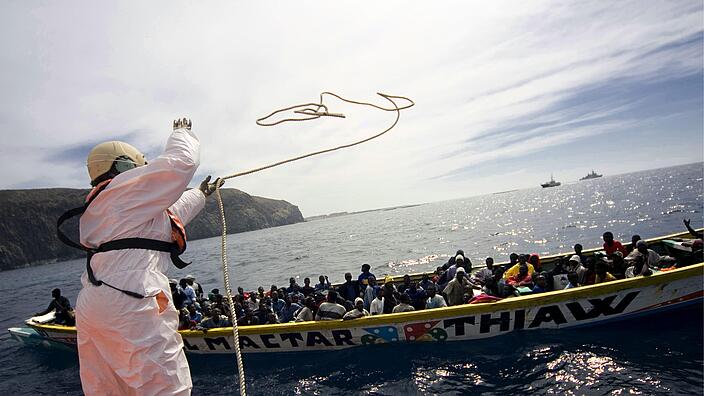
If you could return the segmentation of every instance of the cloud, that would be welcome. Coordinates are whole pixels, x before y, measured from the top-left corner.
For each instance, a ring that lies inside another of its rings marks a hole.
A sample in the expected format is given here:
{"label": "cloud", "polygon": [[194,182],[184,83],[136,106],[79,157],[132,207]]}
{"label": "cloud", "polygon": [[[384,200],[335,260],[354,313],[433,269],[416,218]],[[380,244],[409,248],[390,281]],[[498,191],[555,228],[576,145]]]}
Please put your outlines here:
{"label": "cloud", "polygon": [[[0,152],[14,167],[0,169],[0,188],[86,185],[83,158],[94,143],[121,137],[153,156],[164,146],[173,117],[190,116],[203,145],[199,176],[228,174],[375,134],[393,122],[393,115],[330,100],[331,110],[346,113],[347,119],[326,119],[267,128],[256,127],[254,120],[279,107],[317,100],[320,91],[331,90],[350,98],[384,104],[374,93],[378,91],[412,97],[418,105],[403,112],[399,125],[388,134],[366,145],[231,181],[227,184],[254,194],[282,198],[299,205],[306,215],[451,198],[530,182],[525,175],[540,172],[535,157],[549,155],[578,143],[584,151],[598,148],[601,136],[647,133],[668,156],[679,156],[684,163],[701,159],[701,147],[684,151],[665,137],[667,125],[678,125],[685,137],[696,140],[701,133],[702,96],[702,4],[695,2],[630,1],[613,3],[535,2],[446,2],[441,5],[393,2],[377,3],[254,4],[169,2],[100,4],[23,2],[8,4],[0,20],[0,86],[0,132],[5,143]],[[455,184],[460,178],[476,175],[475,168],[497,175],[492,182]],[[642,164],[641,153],[623,152],[621,163]],[[512,168],[504,170],[492,163],[503,160]]]}

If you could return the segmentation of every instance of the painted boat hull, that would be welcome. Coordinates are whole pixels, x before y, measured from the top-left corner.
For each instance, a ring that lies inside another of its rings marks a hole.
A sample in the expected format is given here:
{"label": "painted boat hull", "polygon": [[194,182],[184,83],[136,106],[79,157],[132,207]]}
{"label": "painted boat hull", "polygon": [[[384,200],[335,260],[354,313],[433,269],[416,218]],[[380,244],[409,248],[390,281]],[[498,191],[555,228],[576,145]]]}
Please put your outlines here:
{"label": "painted boat hull", "polygon": [[[461,306],[369,317],[348,321],[311,322],[243,327],[239,329],[241,347],[244,353],[298,352],[309,351],[336,350],[368,345],[425,342],[446,342],[490,338],[516,331],[530,331],[542,329],[558,329],[598,324],[653,314],[690,304],[702,304],[703,296],[704,263],[649,276],[620,280],[601,284],[507,299],[493,303]],[[207,331],[181,331],[186,352],[190,354],[221,354],[234,353],[234,339],[231,327]],[[76,332],[74,327],[38,324],[27,320],[28,325],[44,339],[75,346]]]}

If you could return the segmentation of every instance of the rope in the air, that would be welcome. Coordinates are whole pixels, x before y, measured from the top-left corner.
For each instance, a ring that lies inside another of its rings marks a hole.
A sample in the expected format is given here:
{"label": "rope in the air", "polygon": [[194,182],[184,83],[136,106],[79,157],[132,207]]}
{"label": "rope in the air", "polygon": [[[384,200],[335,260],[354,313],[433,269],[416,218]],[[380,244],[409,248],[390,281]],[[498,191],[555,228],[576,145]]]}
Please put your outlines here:
{"label": "rope in the air", "polygon": [[[285,122],[298,121],[306,121],[326,117],[346,118],[343,114],[329,112],[328,106],[323,103],[324,95],[329,95],[348,103],[372,107],[380,110],[396,112],[396,118],[391,126],[381,132],[374,135],[354,142],[301,155],[256,168],[222,177],[221,181],[250,174],[314,156],[352,147],[375,139],[385,134],[395,127],[400,118],[400,111],[412,107],[415,103],[409,98],[378,93],[378,95],[391,102],[394,108],[387,108],[370,103],[350,100],[330,92],[321,92],[320,97],[320,102],[303,104],[288,107],[277,110],[264,117],[255,120],[258,126],[274,126]],[[229,271],[227,259],[227,228],[223,202],[220,192],[221,183],[216,180],[215,184],[215,192],[221,217],[222,227],[221,248],[223,277],[232,319],[235,349],[239,379],[240,395],[246,396],[246,389],[244,369],[239,340],[238,328],[235,313],[235,308],[229,281]],[[292,109],[297,114],[305,115],[303,118],[286,118],[273,122],[267,122],[268,119],[275,115]],[[393,99],[401,99],[410,103],[399,107]]]}

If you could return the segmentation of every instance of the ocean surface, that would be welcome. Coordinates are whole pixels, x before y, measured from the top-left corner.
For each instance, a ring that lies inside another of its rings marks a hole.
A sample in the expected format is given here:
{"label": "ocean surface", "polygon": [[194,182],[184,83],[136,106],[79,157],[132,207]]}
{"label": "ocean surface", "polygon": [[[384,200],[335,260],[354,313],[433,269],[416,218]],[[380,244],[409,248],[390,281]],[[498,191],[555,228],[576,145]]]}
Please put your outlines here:
{"label": "ocean surface", "polygon": [[[287,284],[291,275],[301,284],[306,276],[314,281],[323,273],[334,282],[343,280],[345,271],[358,275],[361,263],[369,263],[377,276],[433,270],[459,248],[477,265],[488,255],[505,262],[510,252],[547,254],[571,251],[575,242],[587,248],[601,246],[601,234],[608,230],[625,243],[636,233],[646,238],[683,231],[682,218],[692,218],[692,227],[702,227],[704,163],[694,164],[570,183],[548,189],[536,188],[325,219],[229,236],[228,248],[233,285],[251,289]],[[370,348],[331,353],[285,356],[245,357],[248,394],[283,394],[542,394],[703,394],[704,352],[702,313],[696,310],[619,324],[575,330],[522,332],[488,340],[470,342]],[[0,335],[0,392],[15,395],[81,395],[76,353],[23,347],[4,333]],[[51,288],[60,287],[73,304],[79,291],[84,259],[3,272],[0,293],[7,299],[0,320],[0,328],[21,326],[26,318],[49,305]],[[237,393],[234,356],[190,357],[195,395],[224,395]],[[191,241],[185,257],[194,263],[185,271],[173,271],[168,275],[177,279],[191,272],[206,290],[223,287],[219,238]]]}

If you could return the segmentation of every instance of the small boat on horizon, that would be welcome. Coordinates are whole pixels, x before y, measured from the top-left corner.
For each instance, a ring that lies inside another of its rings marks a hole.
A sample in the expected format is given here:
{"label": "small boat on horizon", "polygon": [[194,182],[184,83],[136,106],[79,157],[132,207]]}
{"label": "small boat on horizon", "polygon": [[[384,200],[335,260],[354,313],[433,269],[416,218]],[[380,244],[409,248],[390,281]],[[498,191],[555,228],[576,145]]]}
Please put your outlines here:
{"label": "small boat on horizon", "polygon": [[555,181],[552,173],[551,175],[551,179],[547,182],[540,185],[544,188],[546,188],[560,186],[561,184],[561,182]]}
{"label": "small boat on horizon", "polygon": [[602,174],[598,174],[593,170],[588,174],[584,177],[580,178],[580,181],[592,179],[599,178],[603,176]]}

